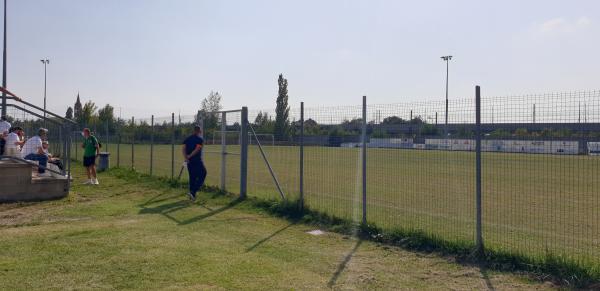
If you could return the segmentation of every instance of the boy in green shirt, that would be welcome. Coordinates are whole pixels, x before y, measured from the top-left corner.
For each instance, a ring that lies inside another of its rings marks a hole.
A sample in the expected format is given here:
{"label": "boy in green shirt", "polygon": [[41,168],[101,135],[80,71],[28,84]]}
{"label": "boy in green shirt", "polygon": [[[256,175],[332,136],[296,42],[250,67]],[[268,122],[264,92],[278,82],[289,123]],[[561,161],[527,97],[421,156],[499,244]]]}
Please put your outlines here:
{"label": "boy in green shirt", "polygon": [[99,154],[99,145],[98,141],[96,137],[92,135],[89,128],[84,128],[83,130],[84,142],[82,143],[82,147],[84,150],[83,160],[83,164],[86,169],[88,180],[83,184],[94,185],[98,185],[99,183],[97,179],[96,170],[96,158]]}

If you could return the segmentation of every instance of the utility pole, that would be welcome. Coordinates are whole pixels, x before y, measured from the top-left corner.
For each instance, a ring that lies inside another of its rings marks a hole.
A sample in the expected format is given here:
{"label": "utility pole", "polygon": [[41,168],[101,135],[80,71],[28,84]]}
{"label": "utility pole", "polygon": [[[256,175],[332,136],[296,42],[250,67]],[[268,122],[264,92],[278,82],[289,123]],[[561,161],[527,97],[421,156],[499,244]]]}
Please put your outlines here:
{"label": "utility pole", "polygon": [[446,74],[446,88],[445,117],[445,138],[449,137],[448,136],[448,104],[449,106],[448,97],[448,89],[449,69],[449,61],[453,58],[451,57],[453,56],[450,55],[446,56],[442,56],[441,59],[446,62],[447,67]]}
{"label": "utility pole", "polygon": [[46,101],[47,93],[46,95],[47,83],[47,64],[49,64],[49,60],[47,59],[41,59],[43,60],[39,60],[44,64],[44,103],[43,101],[44,109],[44,127],[46,127],[46,118],[47,120],[46,113]]}

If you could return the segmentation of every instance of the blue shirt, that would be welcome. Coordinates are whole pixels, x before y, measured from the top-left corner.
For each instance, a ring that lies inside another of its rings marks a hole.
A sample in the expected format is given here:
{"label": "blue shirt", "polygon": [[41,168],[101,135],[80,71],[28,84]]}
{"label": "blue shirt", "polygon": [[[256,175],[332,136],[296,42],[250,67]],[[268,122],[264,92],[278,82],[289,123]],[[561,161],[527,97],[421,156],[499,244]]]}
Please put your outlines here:
{"label": "blue shirt", "polygon": [[[203,140],[202,138],[197,136],[198,135],[191,135],[184,140],[183,143],[185,146],[185,151],[186,155],[190,155],[196,148],[198,145],[203,146]],[[188,160],[191,162],[200,162],[203,160],[201,159],[202,153],[202,149],[201,149],[197,153]]]}

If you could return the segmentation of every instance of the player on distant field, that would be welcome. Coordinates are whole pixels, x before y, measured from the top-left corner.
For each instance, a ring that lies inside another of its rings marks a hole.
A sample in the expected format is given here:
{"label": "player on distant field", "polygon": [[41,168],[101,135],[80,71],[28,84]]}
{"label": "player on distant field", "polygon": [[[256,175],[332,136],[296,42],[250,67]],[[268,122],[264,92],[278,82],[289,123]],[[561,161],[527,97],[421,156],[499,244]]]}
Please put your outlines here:
{"label": "player on distant field", "polygon": [[187,163],[187,167],[189,176],[189,191],[188,195],[191,201],[195,201],[196,197],[196,194],[203,184],[207,175],[207,171],[202,160],[202,154],[203,140],[201,136],[202,131],[200,126],[194,125],[193,134],[186,138],[183,142],[182,149],[182,153],[186,163]]}

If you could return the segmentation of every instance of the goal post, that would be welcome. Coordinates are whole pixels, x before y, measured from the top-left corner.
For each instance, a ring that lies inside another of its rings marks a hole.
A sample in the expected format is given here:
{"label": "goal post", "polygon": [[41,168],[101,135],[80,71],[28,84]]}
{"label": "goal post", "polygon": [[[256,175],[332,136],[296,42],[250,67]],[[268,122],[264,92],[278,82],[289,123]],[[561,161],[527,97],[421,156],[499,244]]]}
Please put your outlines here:
{"label": "goal post", "polygon": [[274,146],[275,144],[275,139],[274,134],[256,133],[257,134],[249,133],[249,145],[257,145],[257,139],[260,143],[260,145],[265,146]]}

